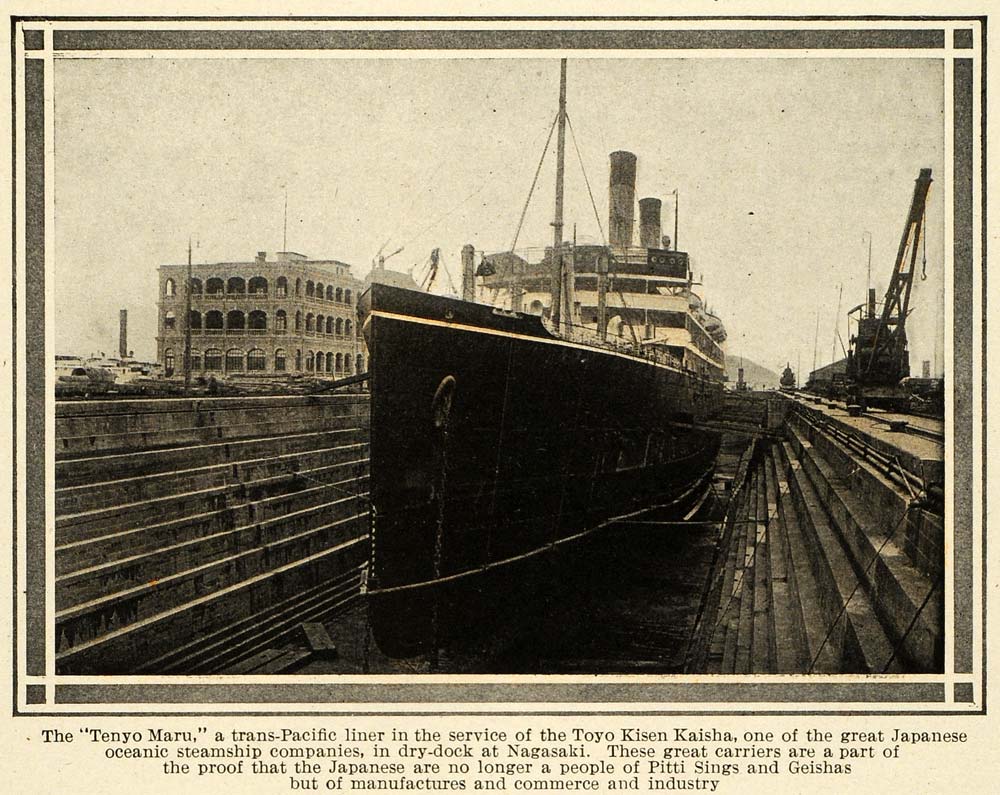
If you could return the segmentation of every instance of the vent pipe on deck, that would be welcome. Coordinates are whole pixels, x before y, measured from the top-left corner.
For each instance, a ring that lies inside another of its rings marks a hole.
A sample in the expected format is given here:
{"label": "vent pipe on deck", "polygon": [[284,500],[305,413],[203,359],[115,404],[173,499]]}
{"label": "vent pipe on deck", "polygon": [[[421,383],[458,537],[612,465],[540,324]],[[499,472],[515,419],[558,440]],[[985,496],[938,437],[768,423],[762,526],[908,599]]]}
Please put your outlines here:
{"label": "vent pipe on deck", "polygon": [[661,238],[661,209],[662,203],[660,199],[652,197],[639,199],[640,233],[640,245],[645,248],[656,248],[660,246]]}
{"label": "vent pipe on deck", "polygon": [[611,152],[610,159],[609,213],[609,241],[611,246],[616,247],[631,246],[634,217],[636,162],[636,157],[633,153],[625,151]]}
{"label": "vent pipe on deck", "polygon": [[461,253],[462,265],[462,297],[464,301],[471,302],[475,300],[475,289],[474,246],[470,244],[465,244],[462,249]]}

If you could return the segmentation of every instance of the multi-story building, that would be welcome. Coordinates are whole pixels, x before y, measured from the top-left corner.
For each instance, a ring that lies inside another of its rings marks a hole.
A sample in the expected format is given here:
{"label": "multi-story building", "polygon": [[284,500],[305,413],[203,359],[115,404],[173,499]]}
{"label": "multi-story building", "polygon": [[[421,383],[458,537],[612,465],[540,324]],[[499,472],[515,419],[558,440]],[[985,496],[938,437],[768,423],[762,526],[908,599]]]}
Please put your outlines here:
{"label": "multi-story building", "polygon": [[[312,260],[295,252],[258,253],[254,261],[192,264],[190,325],[191,333],[191,374],[221,376],[246,373],[261,375],[317,374],[326,377],[345,377],[366,370],[367,352],[357,325],[356,302],[362,283],[351,274],[350,265],[336,260]],[[184,374],[186,288],[188,264],[172,264],[159,267],[157,357],[167,376]]]}

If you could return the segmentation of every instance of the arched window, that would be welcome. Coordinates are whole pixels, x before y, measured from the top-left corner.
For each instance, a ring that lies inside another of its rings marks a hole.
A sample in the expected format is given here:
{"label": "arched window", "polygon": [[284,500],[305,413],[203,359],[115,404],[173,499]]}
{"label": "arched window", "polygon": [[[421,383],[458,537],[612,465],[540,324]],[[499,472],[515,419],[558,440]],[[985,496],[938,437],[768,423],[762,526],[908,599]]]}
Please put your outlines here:
{"label": "arched window", "polygon": [[311,332],[315,331],[315,319],[313,313],[308,313],[306,316],[306,332]]}
{"label": "arched window", "polygon": [[356,371],[360,374],[364,372],[364,357],[361,353],[356,356]]}
{"label": "arched window", "polygon": [[325,331],[325,320],[324,315],[320,314],[316,318],[315,325],[316,331],[321,334]]}
{"label": "arched window", "polygon": [[167,297],[174,297],[176,294],[176,286],[175,281],[171,278],[167,278],[164,284],[164,295]]}
{"label": "arched window", "polygon": [[189,326],[193,332],[194,331],[200,332],[202,328],[202,316],[200,312],[196,310],[191,310],[189,314]]}
{"label": "arched window", "polygon": [[343,293],[342,288],[338,287],[335,293],[335,299],[338,303],[343,301]]}
{"label": "arched window", "polygon": [[306,351],[306,372],[314,372],[314,353],[311,351]]}
{"label": "arched window", "polygon": [[268,283],[267,279],[261,276],[255,276],[250,279],[248,283],[248,293],[254,295],[266,295],[268,291]]}
{"label": "arched window", "polygon": [[280,276],[276,281],[276,297],[286,297],[288,290],[288,282],[286,277]]}
{"label": "arched window", "polygon": [[318,299],[322,299],[324,296],[324,287],[323,283],[317,282],[315,289],[315,297]]}
{"label": "arched window", "polygon": [[337,353],[335,359],[335,369],[338,373],[342,371],[343,365],[343,353]]}
{"label": "arched window", "polygon": [[192,349],[190,361],[191,361],[191,371],[200,371],[202,364],[202,358],[200,350]]}
{"label": "arched window", "polygon": [[343,369],[345,375],[351,375],[351,359],[350,354],[345,354],[343,361]]}
{"label": "arched window", "polygon": [[537,299],[532,301],[529,308],[529,313],[541,316],[543,312],[544,307],[543,302]]}
{"label": "arched window", "polygon": [[277,310],[275,314],[274,327],[274,331],[283,332],[287,330],[287,315],[285,310]]}
{"label": "arched window", "polygon": [[245,294],[246,290],[246,284],[244,278],[237,276],[235,276],[228,279],[227,286],[227,294]]}
{"label": "arched window", "polygon": [[266,313],[262,310],[254,310],[249,313],[247,325],[250,330],[263,333],[267,327],[267,318]]}
{"label": "arched window", "polygon": [[328,316],[326,320],[326,328],[325,330],[327,334],[334,334],[334,320],[333,316]]}
{"label": "arched window", "polygon": [[352,300],[352,291],[349,289],[345,289],[344,294],[344,302],[350,305]]}
{"label": "arched window", "polygon": [[172,310],[168,310],[164,316],[164,330],[174,330],[176,327],[176,313]]}
{"label": "arched window", "polygon": [[331,351],[326,354],[326,368],[328,372],[334,372],[334,355]]}
{"label": "arched window", "polygon": [[192,295],[201,295],[203,291],[203,286],[201,280],[197,278],[192,278],[190,281],[190,289]]}
{"label": "arched window", "polygon": [[348,318],[344,323],[344,334],[349,337],[352,333],[352,321]]}
{"label": "arched window", "polygon": [[277,349],[274,354],[274,371],[286,371],[286,352],[282,349]]}
{"label": "arched window", "polygon": [[175,367],[175,356],[172,348],[168,348],[164,350],[164,367],[166,375],[168,376],[172,375]]}
{"label": "arched window", "polygon": [[296,278],[295,287],[295,295],[300,297],[302,290],[302,283],[300,278]]}
{"label": "arched window", "polygon": [[336,335],[341,336],[343,333],[343,318],[337,317],[335,325],[335,331]]}
{"label": "arched window", "polygon": [[326,298],[329,302],[334,300],[334,289],[332,285],[328,285],[326,288]]}
{"label": "arched window", "polygon": [[206,349],[204,356],[204,368],[206,372],[213,371],[221,371],[223,362],[223,352],[219,349]]}
{"label": "arched window", "polygon": [[206,295],[223,295],[225,287],[223,280],[217,277],[212,277],[207,280],[206,285]]}
{"label": "arched window", "polygon": [[242,372],[244,368],[244,355],[242,350],[236,349],[230,349],[226,351],[225,364],[225,368],[226,372]]}
{"label": "arched window", "polygon": [[231,310],[227,313],[226,322],[226,326],[227,330],[237,331],[241,331],[245,329],[245,316],[243,312],[239,310]]}
{"label": "arched window", "polygon": [[315,358],[315,367],[317,373],[323,372],[324,368],[324,354],[321,352],[317,352]]}
{"label": "arched window", "polygon": [[264,371],[266,368],[266,355],[264,351],[260,349],[252,349],[247,353],[246,365],[247,371]]}
{"label": "arched window", "polygon": [[296,350],[295,359],[295,370],[301,372],[302,368],[302,354],[301,350]]}
{"label": "arched window", "polygon": [[[206,331],[217,331],[221,333],[224,327],[224,316],[220,310],[210,310],[205,313],[204,322]],[[206,358],[208,354],[206,351]]]}
{"label": "arched window", "polygon": [[295,318],[295,322],[294,331],[302,331],[302,313],[300,310],[296,312]]}
{"label": "arched window", "polygon": [[307,280],[306,285],[306,289],[305,291],[306,297],[314,297],[315,292],[315,288],[314,284],[311,280]]}

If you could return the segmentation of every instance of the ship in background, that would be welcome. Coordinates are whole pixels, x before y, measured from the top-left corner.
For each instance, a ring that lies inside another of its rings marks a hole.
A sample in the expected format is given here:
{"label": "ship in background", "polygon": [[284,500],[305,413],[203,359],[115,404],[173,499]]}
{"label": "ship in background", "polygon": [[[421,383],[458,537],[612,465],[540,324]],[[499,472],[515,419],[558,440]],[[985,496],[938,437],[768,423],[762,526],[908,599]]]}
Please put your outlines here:
{"label": "ship in background", "polygon": [[607,246],[575,246],[564,241],[562,218],[566,64],[561,64],[554,243],[535,261],[511,251],[485,256],[477,268],[486,290],[498,300],[493,305],[476,302],[474,248],[463,249],[463,299],[432,295],[378,267],[359,301],[359,314],[370,353],[371,429],[370,467],[371,549],[366,591],[372,633],[382,652],[398,658],[428,651],[524,607],[518,596],[567,574],[549,565],[557,553],[625,517],[653,509],[682,518],[708,495],[719,442],[718,434],[703,424],[722,404],[725,330],[694,293],[688,255],[662,243],[658,201],[641,203],[640,245],[633,246],[635,156],[619,152],[612,156],[610,203],[611,238]]}

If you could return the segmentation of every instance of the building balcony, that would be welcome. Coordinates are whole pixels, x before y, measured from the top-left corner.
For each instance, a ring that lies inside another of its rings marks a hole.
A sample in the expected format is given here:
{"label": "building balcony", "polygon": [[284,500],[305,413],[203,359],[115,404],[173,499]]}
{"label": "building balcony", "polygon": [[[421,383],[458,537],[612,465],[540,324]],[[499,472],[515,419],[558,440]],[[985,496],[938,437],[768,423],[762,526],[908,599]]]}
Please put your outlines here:
{"label": "building balcony", "polygon": [[252,329],[246,329],[245,331],[248,335],[259,336],[263,336],[268,334],[268,329],[264,328],[265,329],[250,328]]}
{"label": "building balcony", "polygon": [[212,328],[208,328],[203,331],[207,335],[223,335],[226,331],[223,329]]}

